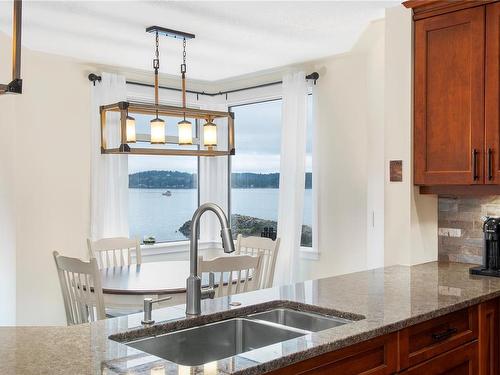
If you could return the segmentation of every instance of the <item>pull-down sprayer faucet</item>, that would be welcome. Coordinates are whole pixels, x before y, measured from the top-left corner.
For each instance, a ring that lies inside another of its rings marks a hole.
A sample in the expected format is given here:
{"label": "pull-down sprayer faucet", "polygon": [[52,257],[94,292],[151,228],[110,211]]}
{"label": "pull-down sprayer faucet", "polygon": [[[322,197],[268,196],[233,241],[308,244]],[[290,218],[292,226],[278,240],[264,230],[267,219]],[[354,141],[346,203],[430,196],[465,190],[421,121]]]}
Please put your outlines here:
{"label": "pull-down sprayer faucet", "polygon": [[201,315],[201,300],[207,298],[213,298],[215,294],[213,288],[205,290],[201,290],[201,279],[198,275],[198,230],[200,218],[206,211],[210,211],[214,212],[220,222],[222,243],[225,253],[231,253],[235,251],[231,230],[229,226],[227,217],[219,206],[213,203],[205,203],[198,208],[194,213],[191,221],[190,230],[190,275],[187,280],[186,293],[186,315]]}

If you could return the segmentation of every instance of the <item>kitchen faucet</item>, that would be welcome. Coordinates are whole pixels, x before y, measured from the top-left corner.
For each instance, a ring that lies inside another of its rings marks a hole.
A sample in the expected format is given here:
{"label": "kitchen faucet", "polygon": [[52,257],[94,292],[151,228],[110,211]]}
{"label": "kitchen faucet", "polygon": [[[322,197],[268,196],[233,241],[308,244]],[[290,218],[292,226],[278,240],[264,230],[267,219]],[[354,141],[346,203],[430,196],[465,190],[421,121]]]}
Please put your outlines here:
{"label": "kitchen faucet", "polygon": [[231,230],[229,226],[227,217],[219,206],[213,203],[205,203],[198,208],[194,213],[191,221],[190,230],[190,275],[187,279],[186,294],[186,315],[201,315],[201,299],[214,298],[215,292],[213,286],[213,275],[211,275],[210,288],[201,290],[201,279],[198,275],[198,229],[201,216],[207,211],[211,211],[215,213],[221,225],[221,231],[222,245],[225,253],[231,253],[235,251]]}

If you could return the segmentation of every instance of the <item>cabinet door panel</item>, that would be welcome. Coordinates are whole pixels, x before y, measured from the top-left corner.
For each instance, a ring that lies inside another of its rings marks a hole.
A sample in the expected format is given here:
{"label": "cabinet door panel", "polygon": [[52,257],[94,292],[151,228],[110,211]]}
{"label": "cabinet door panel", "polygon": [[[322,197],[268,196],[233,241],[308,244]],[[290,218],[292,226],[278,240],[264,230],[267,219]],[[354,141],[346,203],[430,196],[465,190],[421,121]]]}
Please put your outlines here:
{"label": "cabinet door panel", "polygon": [[482,303],[479,307],[479,371],[480,375],[498,375],[499,351],[499,326],[500,322],[499,311],[499,300],[497,299],[496,299]]}
{"label": "cabinet door panel", "polygon": [[485,115],[486,137],[486,170],[485,181],[490,184],[500,184],[500,153],[499,90],[499,64],[500,56],[499,52],[500,42],[500,3],[494,3],[486,6],[486,55],[485,74],[486,80],[485,85]]}
{"label": "cabinet door panel", "polygon": [[478,306],[473,306],[466,309],[460,310],[416,325],[408,327],[400,331],[400,364],[401,368],[405,368],[414,366],[438,355],[478,338]]}
{"label": "cabinet door panel", "polygon": [[331,374],[354,375],[385,375],[394,374],[397,369],[398,346],[397,337],[397,333],[391,334],[371,339],[367,341],[345,348],[339,350],[314,357],[271,372],[268,374],[277,375],[324,375]]}
{"label": "cabinet door panel", "polygon": [[484,7],[478,7],[420,20],[415,22],[415,86],[414,141],[415,183],[420,185],[459,184],[475,184],[483,182],[484,116]]}
{"label": "cabinet door panel", "polygon": [[461,347],[445,353],[424,363],[411,368],[401,373],[407,375],[478,375],[478,342],[474,341]]}

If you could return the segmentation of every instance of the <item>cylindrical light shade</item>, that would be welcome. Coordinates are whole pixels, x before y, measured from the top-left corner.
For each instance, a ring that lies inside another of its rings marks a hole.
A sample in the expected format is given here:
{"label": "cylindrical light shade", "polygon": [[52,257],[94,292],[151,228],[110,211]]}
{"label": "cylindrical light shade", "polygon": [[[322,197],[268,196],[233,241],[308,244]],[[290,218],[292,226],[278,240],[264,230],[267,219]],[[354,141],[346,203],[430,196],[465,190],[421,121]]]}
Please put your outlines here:
{"label": "cylindrical light shade", "polygon": [[178,129],[179,145],[192,145],[192,123],[186,120],[183,120],[178,123]]}
{"label": "cylindrical light shade", "polygon": [[150,143],[153,144],[165,144],[165,121],[157,117],[150,122],[151,130],[151,138]]}
{"label": "cylindrical light shade", "polygon": [[136,131],[135,120],[132,116],[127,116],[126,121],[126,139],[127,143],[136,143]]}
{"label": "cylindrical light shade", "polygon": [[213,122],[209,121],[203,125],[203,138],[204,146],[212,147],[217,145],[217,130],[216,126]]}

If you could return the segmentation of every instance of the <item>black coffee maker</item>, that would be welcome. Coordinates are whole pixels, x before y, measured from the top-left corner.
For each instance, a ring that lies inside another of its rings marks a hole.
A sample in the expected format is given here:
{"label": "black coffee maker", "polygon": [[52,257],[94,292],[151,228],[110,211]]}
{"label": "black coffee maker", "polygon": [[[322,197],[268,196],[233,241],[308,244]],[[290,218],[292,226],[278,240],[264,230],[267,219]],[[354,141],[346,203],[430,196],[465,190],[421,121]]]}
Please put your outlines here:
{"label": "black coffee maker", "polygon": [[471,268],[470,271],[471,274],[491,276],[500,277],[500,217],[485,217],[483,224],[484,241],[483,260],[483,265],[480,267]]}

